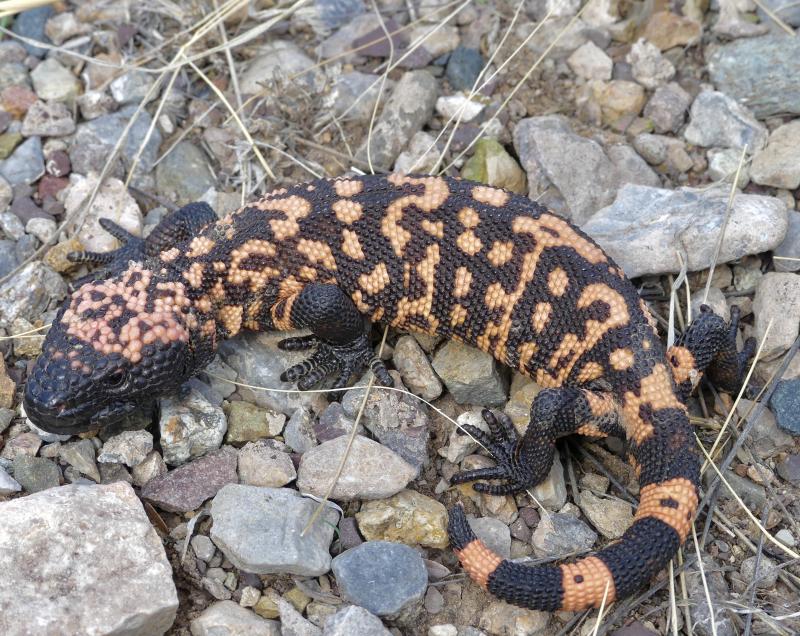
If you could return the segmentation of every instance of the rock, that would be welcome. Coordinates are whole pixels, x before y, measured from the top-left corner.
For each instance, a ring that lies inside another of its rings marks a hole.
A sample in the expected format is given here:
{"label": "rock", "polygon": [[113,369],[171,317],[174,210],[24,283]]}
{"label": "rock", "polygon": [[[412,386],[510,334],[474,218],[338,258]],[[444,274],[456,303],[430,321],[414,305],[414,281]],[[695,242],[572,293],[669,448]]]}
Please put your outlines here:
{"label": "rock", "polygon": [[281,598],[277,598],[276,602],[279,609],[282,636],[322,636],[322,630],[321,630],[303,617],[293,606],[290,602]]}
{"label": "rock", "polygon": [[349,636],[353,635],[366,636],[390,636],[391,632],[386,629],[380,619],[365,609],[356,605],[351,605],[339,610],[325,621],[323,636]]}
{"label": "rock", "polygon": [[190,623],[191,636],[280,636],[281,632],[280,624],[276,621],[264,619],[234,602],[229,600],[223,600],[212,604]]}
{"label": "rock", "polygon": [[616,169],[618,178],[620,183],[634,183],[654,187],[660,186],[661,182],[657,174],[651,169],[643,158],[638,154],[634,148],[625,144],[615,144],[607,148],[607,154]]}
{"label": "rock", "polygon": [[621,500],[595,496],[591,491],[586,490],[581,493],[580,502],[580,508],[596,529],[605,537],[609,539],[619,539],[633,522],[633,516],[630,504]]}
{"label": "rock", "polygon": [[652,15],[645,26],[643,37],[663,51],[678,46],[688,46],[697,43],[702,33],[702,26],[694,20],[683,16],[679,16],[669,12],[661,11]]}
{"label": "rock", "polygon": [[[750,584],[755,584],[756,589],[771,589],[776,583],[780,569],[773,560],[762,554],[760,558],[756,556],[752,556],[745,559],[741,564],[740,571],[745,580]],[[757,559],[759,561],[757,571],[756,564]]]}
{"label": "rock", "polygon": [[494,600],[490,602],[488,606],[481,614],[478,626],[490,634],[506,634],[511,635],[524,634],[528,636],[546,636],[550,613],[520,608],[501,601]]}
{"label": "rock", "polygon": [[4,160],[11,156],[14,151],[23,139],[23,136],[18,132],[7,132],[9,133],[0,134],[0,160]]}
{"label": "rock", "polygon": [[770,133],[768,142],[766,147],[754,156],[750,172],[752,180],[759,184],[780,188],[795,189],[800,185],[800,166],[796,160],[800,153],[800,120],[796,120],[778,127]]}
{"label": "rock", "polygon": [[116,105],[112,97],[108,95],[104,92],[95,90],[96,91],[88,91],[79,96],[77,100],[81,115],[84,120],[90,120],[110,114],[114,109]]}
{"label": "rock", "polygon": [[774,412],[777,423],[781,428],[795,436],[800,436],[800,378],[796,378],[789,380],[780,380],[770,400],[770,405]]}
{"label": "rock", "polygon": [[29,455],[18,455],[14,460],[14,477],[22,486],[25,491],[33,493],[57,486],[61,483],[61,472],[55,464],[48,459],[41,457],[32,457]]}
{"label": "rock", "polygon": [[306,407],[301,407],[293,413],[286,426],[284,432],[284,438],[288,446],[297,453],[302,454],[308,451],[316,446],[318,442],[315,435],[313,424],[313,414]]}
{"label": "rock", "polygon": [[343,598],[348,601],[356,604],[379,616],[394,616],[414,605],[421,603],[427,586],[427,572],[423,561],[417,552],[408,546],[382,541],[374,541],[365,543],[345,552],[333,559],[331,566]]}
{"label": "rock", "polygon": [[556,454],[546,479],[532,488],[532,492],[537,501],[545,508],[558,510],[563,507],[566,502],[567,494],[563,468],[559,455]]}
{"label": "rock", "polygon": [[525,194],[527,190],[527,181],[525,173],[516,161],[499,142],[490,138],[481,138],[475,145],[474,155],[468,159],[461,172],[462,178],[471,180],[502,188],[520,194]]}
{"label": "rock", "polygon": [[738,630],[734,627],[723,600],[729,598],[731,594],[722,571],[722,565],[707,554],[702,556],[704,572],[702,576],[696,563],[688,569],[686,577],[688,594],[692,598],[701,600],[690,605],[690,612],[693,632],[701,636],[734,636]]}
{"label": "rock", "polygon": [[435,500],[411,490],[404,490],[387,500],[365,502],[356,516],[361,533],[368,541],[383,540],[442,549],[448,545],[447,524],[447,512],[444,506]]}
{"label": "rock", "polygon": [[404,384],[414,393],[427,400],[438,398],[442,391],[442,384],[434,372],[429,361],[423,350],[412,336],[404,335],[398,340],[393,353],[393,361],[400,374]]}
{"label": "rock", "polygon": [[565,118],[558,116],[546,116],[522,119],[514,129],[514,144],[528,178],[529,196],[577,223],[583,223],[600,208],[612,202],[620,185],[618,170],[598,143],[575,134]]}
{"label": "rock", "polygon": [[440,147],[433,136],[423,131],[416,131],[405,149],[398,156],[394,165],[394,171],[398,173],[407,174],[432,173],[436,172],[435,166],[439,159]]}
{"label": "rock", "polygon": [[38,64],[31,74],[34,89],[40,100],[73,103],[80,91],[80,84],[77,78],[54,58],[48,58]]}
{"label": "rock", "polygon": [[[404,488],[409,481],[415,477],[417,470],[394,452],[376,442],[357,435],[354,439],[342,472],[331,495],[332,499],[348,501],[354,499],[381,499],[392,496]],[[325,494],[334,476],[348,441],[347,437],[339,437],[322,444],[308,451],[302,456],[298,472],[297,486],[299,490],[320,496]]]}
{"label": "rock", "polygon": [[611,80],[612,76],[613,62],[609,56],[592,41],[588,41],[575,50],[566,61],[575,74],[589,80]]}
{"label": "rock", "polygon": [[796,454],[791,454],[778,464],[777,469],[778,473],[781,477],[795,486],[800,485],[800,455]]}
{"label": "rock", "polygon": [[90,33],[92,29],[91,25],[84,23],[78,21],[74,13],[70,12],[63,12],[50,17],[46,22],[44,31],[47,37],[56,45],[60,45],[74,37]]}
{"label": "rock", "polygon": [[[34,8],[18,13],[15,17],[11,30],[16,34],[25,38],[50,44],[50,40],[45,34],[45,26],[47,21],[54,12],[54,8],[49,5]],[[22,44],[28,54],[40,58],[47,54],[48,49],[31,44],[23,43]]]}
{"label": "rock", "polygon": [[[381,112],[372,131],[371,139],[365,140],[356,152],[356,156],[364,160],[371,159],[373,166],[390,167],[408,141],[430,118],[436,101],[438,89],[436,79],[426,71],[410,71],[405,73],[397,83]],[[369,140],[369,153],[366,145]]]}
{"label": "rock", "polygon": [[[285,338],[300,335],[300,332],[264,333],[247,333],[234,340],[229,340],[220,344],[220,352],[228,365],[251,385],[287,390],[296,389],[295,383],[280,382],[280,374],[286,369],[302,361],[308,356],[308,351],[288,352],[277,348],[277,342]],[[318,411],[323,409],[319,407],[327,403],[319,393],[277,393],[270,391],[253,391],[244,387],[239,387],[238,392],[247,401],[290,416],[301,406]],[[291,426],[291,419],[287,426]]]}
{"label": "rock", "polygon": [[[3,617],[4,633],[13,636],[30,633],[32,607],[36,609],[36,630],[40,633],[154,635],[163,634],[171,627],[176,615],[178,600],[171,569],[162,544],[132,488],[123,482],[103,486],[70,485],[0,504],[0,562],[4,574],[0,581],[0,613]],[[124,564],[126,576],[120,576],[120,564]]]}
{"label": "rock", "polygon": [[211,513],[214,524],[211,530],[211,538],[233,564],[240,569],[257,574],[286,573],[304,576],[319,576],[330,570],[331,562],[329,550],[338,513],[327,507],[305,535],[300,535],[318,504],[290,489],[265,488],[234,484],[222,488],[212,502]]}
{"label": "rock", "polygon": [[713,312],[724,319],[727,323],[730,318],[730,309],[727,303],[727,300],[723,292],[718,288],[712,286],[709,288],[707,297],[705,297],[705,289],[701,288],[691,294],[690,300],[691,314],[692,319],[701,313],[701,305],[705,304],[712,308]]}
{"label": "rock", "polygon": [[[109,85],[110,92],[117,103],[123,105],[132,103],[137,105],[145,99],[154,82],[154,76],[149,73],[134,70],[123,74],[114,79]],[[147,101],[151,101],[157,97],[159,93],[153,92]]]}
{"label": "rock", "polygon": [[501,374],[497,363],[492,356],[473,347],[449,340],[434,356],[432,366],[458,404],[477,404],[488,407],[502,405],[507,399],[507,385]]}
{"label": "rock", "polygon": [[36,217],[29,220],[26,225],[26,232],[34,236],[43,243],[49,242],[55,235],[57,231],[57,224],[51,219],[40,218]]}
{"label": "rock", "polygon": [[759,122],[743,107],[732,98],[720,92],[705,90],[698,95],[692,105],[690,113],[690,122],[684,132],[684,138],[691,144],[707,147],[741,148],[746,144],[750,150],[754,151],[763,147],[767,138],[767,132],[765,126]]}
{"label": "rock", "polygon": [[170,465],[179,465],[192,458],[199,457],[219,447],[227,430],[227,423],[224,413],[220,407],[213,405],[194,388],[184,400],[177,397],[165,397],[161,399],[161,413],[159,424],[164,461]]}
{"label": "rock", "polygon": [[274,40],[261,46],[255,56],[251,59],[246,68],[239,78],[240,91],[245,94],[255,95],[263,92],[266,83],[288,78],[315,93],[320,91],[325,80],[319,70],[312,70],[315,66],[314,61],[310,58],[293,42],[286,40]]}
{"label": "rock", "polygon": [[613,127],[624,129],[642,110],[646,101],[645,90],[638,84],[629,80],[615,79],[609,82],[593,81],[589,86],[590,93],[594,102],[599,106],[602,122]]}
{"label": "rock", "polygon": [[[0,228],[5,236],[14,241],[18,241],[25,234],[25,226],[17,216],[11,212],[4,212],[0,214]],[[8,206],[8,201],[4,202],[0,199],[0,208],[4,208]],[[4,189],[8,184],[0,177],[2,184],[0,187]],[[10,186],[7,187],[10,191]]]}
{"label": "rock", "polygon": [[8,475],[8,474],[0,465],[0,497],[9,496],[21,491],[22,487],[18,482]]}
{"label": "rock", "polygon": [[470,99],[468,95],[464,93],[458,93],[454,95],[442,96],[437,99],[435,107],[437,113],[443,117],[449,119],[457,119],[462,123],[466,123],[472,121],[483,111],[485,104],[480,101],[478,97]]}
{"label": "rock", "polygon": [[782,243],[773,250],[773,260],[776,271],[783,272],[795,272],[800,270],[800,212],[794,211],[790,211],[788,217],[788,227],[786,235]]}
{"label": "rock", "polygon": [[450,55],[447,63],[445,75],[451,87],[455,90],[471,90],[475,84],[484,66],[484,59],[480,52],[476,49],[462,46],[458,46]]}
{"label": "rock", "polygon": [[35,136],[56,137],[72,134],[75,130],[75,122],[69,109],[62,103],[37,101],[27,110],[22,126],[22,134],[27,137]]}
{"label": "rock", "polygon": [[[467,456],[476,452],[479,448],[478,442],[464,432],[458,427],[454,427],[449,434],[448,446],[439,449],[438,453],[452,463],[460,463]],[[458,425],[463,426],[466,424],[470,424],[478,428],[488,434],[490,433],[488,426],[482,416],[482,407],[478,407],[462,413],[456,418]]]}
{"label": "rock", "polygon": [[254,442],[249,442],[239,451],[238,468],[240,482],[247,485],[278,488],[287,484],[296,478],[297,474],[289,453],[278,448],[278,443],[272,440],[261,440]]}
{"label": "rock", "polygon": [[132,468],[133,483],[141,488],[154,479],[168,472],[167,466],[159,452],[155,451],[151,451],[142,462]]}
{"label": "rock", "polygon": [[41,447],[42,441],[37,434],[31,431],[26,433],[22,433],[10,438],[5,444],[0,455],[3,459],[13,460],[22,455],[31,457],[35,457],[40,447]]}
{"label": "rock", "polygon": [[[381,29],[382,22],[373,12],[364,14],[359,15],[350,20],[332,35],[322,42],[317,49],[317,53],[320,58],[325,59],[339,55],[343,63],[355,63],[364,61],[365,49],[356,50],[355,42],[377,29]],[[361,43],[365,44],[375,39],[374,37],[364,42]],[[380,35],[383,36],[383,30]]]}
{"label": "rock", "polygon": [[62,278],[49,267],[38,261],[33,261],[25,266],[11,279],[0,285],[0,328],[8,328],[16,320],[21,318],[31,322],[40,318],[52,301],[61,301],[67,295],[67,288]]}
{"label": "rock", "polygon": [[[755,317],[755,335],[760,343],[766,339],[763,345],[761,360],[775,359],[790,347],[798,335],[800,328],[800,274],[770,272],[761,277],[757,285],[753,306]],[[766,331],[771,321],[772,324],[767,335]]]}
{"label": "rock", "polygon": [[763,6],[757,6],[757,12],[762,22],[768,23],[771,19],[766,9],[779,16],[782,21],[791,26],[796,27],[800,26],[800,9],[797,4],[789,0],[763,0]]}
{"label": "rock", "polygon": [[102,480],[95,459],[95,447],[91,440],[85,439],[69,444],[65,444],[59,448],[58,455],[61,459],[80,472],[98,483]]}
{"label": "rock", "polygon": [[19,145],[8,158],[0,161],[0,175],[12,186],[35,183],[44,173],[45,169],[41,140],[39,137],[30,137]]}
{"label": "rock", "polygon": [[103,463],[121,463],[127,466],[132,467],[141,463],[153,449],[153,435],[144,429],[135,431],[124,431],[106,441],[97,461]]}
{"label": "rock", "polygon": [[187,141],[181,141],[172,150],[156,167],[156,183],[159,193],[164,197],[178,205],[183,205],[201,199],[208,189],[216,186],[216,180],[208,166],[208,160],[206,156],[197,146]]}
{"label": "rock", "polygon": [[[721,149],[710,149],[707,154],[708,162],[708,174],[713,180],[730,183],[733,179],[738,169],[741,157],[741,150],[733,148]],[[739,179],[736,186],[741,189],[747,186],[750,180],[750,164],[745,160],[739,173]]]}
{"label": "rock", "polygon": [[[267,437],[273,437],[282,431],[285,420],[285,415],[272,413],[253,404],[237,400],[231,403],[227,415],[227,432],[225,438],[226,443],[238,443],[254,441]],[[271,427],[271,419],[280,421],[280,426]],[[276,428],[278,432],[273,432]]]}
{"label": "rock", "polygon": [[561,513],[552,513],[542,517],[541,521],[533,533],[531,541],[535,554],[539,557],[555,556],[559,557],[576,552],[582,552],[591,548],[597,540],[597,534],[584,522],[572,515]]}
{"label": "rock", "polygon": [[15,253],[15,242],[8,240],[0,240],[0,277],[4,277],[17,267],[19,263]]}
{"label": "rock", "polygon": [[657,88],[645,107],[643,115],[652,121],[656,132],[663,133],[676,132],[683,124],[686,112],[692,102],[692,97],[678,84],[673,81]]}
{"label": "rock", "polygon": [[645,88],[654,89],[671,80],[675,75],[675,68],[671,62],[662,56],[658,47],[643,39],[639,39],[632,46],[625,60],[631,65],[631,69],[634,79]]}
{"label": "rock", "polygon": [[468,517],[468,522],[471,528],[479,539],[491,550],[503,558],[510,558],[511,554],[511,534],[508,526],[498,519],[490,517],[484,517],[478,518]]}
{"label": "rock", "polygon": [[[582,228],[600,244],[624,270],[627,276],[634,277],[652,273],[679,272],[681,268],[677,255],[679,235],[687,253],[689,272],[708,268],[714,255],[716,240],[725,216],[729,193],[727,188],[704,190],[681,189],[677,191],[633,185],[622,186],[615,203],[598,211]],[[754,195],[738,195],[735,199],[717,263],[722,263],[772,249],[781,242],[786,232],[787,214],[784,203],[777,198]]]}
{"label": "rock", "polygon": [[[87,175],[91,172],[99,173],[105,168],[109,157],[136,111],[136,105],[125,106],[115,113],[100,116],[78,125],[70,146],[69,153],[74,172]],[[156,160],[161,142],[161,134],[157,127],[150,133],[151,118],[147,111],[142,110],[138,115],[122,145],[119,158],[115,161],[110,173],[116,177],[122,177],[125,172],[130,169],[144,139],[148,140],[138,161],[137,174],[145,174],[151,171]]]}
{"label": "rock", "polygon": [[167,473],[151,480],[142,489],[141,496],[163,510],[174,512],[188,512],[196,509],[206,500],[216,495],[219,490],[227,484],[237,483],[237,453],[232,447],[224,446],[218,450]]}
{"label": "rock", "polygon": [[368,122],[372,116],[376,100],[383,89],[384,98],[394,84],[393,80],[387,80],[384,86],[379,75],[363,73],[358,71],[352,71],[343,74],[336,78],[332,89],[325,103],[331,107],[335,116],[345,121]]}
{"label": "rock", "polygon": [[[762,459],[767,459],[779,452],[791,450],[793,443],[791,436],[780,430],[777,425],[775,417],[768,409],[764,409],[754,424],[749,436],[753,449],[758,457]],[[737,402],[737,414],[743,417],[753,410],[755,404],[749,400],[742,398]]]}
{"label": "rock", "polygon": [[[427,444],[429,436],[429,423],[426,407],[410,395],[394,391],[384,391],[375,389],[369,392],[364,409],[362,419],[363,424],[377,439],[380,443],[396,453],[407,462],[418,470],[428,462]],[[345,414],[354,421],[364,399],[365,388],[353,388],[346,392],[342,399],[342,407]],[[404,389],[398,373],[390,370],[396,388]],[[365,385],[366,381],[362,379],[357,385]]]}
{"label": "rock", "polygon": [[[100,226],[99,218],[111,219],[136,236],[141,236],[143,220],[142,215],[136,202],[128,192],[123,182],[113,178],[106,178],[100,188],[88,212],[87,218],[77,237],[87,251],[103,252],[118,248],[120,243]],[[64,202],[66,214],[70,216],[82,207],[98,183],[98,177],[94,175],[84,177],[72,174],[70,188],[65,192]]]}

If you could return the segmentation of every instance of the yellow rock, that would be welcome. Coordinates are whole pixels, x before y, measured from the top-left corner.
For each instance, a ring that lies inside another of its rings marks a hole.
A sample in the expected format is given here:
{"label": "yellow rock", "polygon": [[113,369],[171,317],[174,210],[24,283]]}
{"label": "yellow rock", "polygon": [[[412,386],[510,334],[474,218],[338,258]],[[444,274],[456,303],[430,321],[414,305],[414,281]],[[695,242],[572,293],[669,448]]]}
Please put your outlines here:
{"label": "yellow rock", "polygon": [[419,545],[436,548],[443,548],[448,545],[447,524],[447,511],[442,504],[431,498],[410,490],[405,490],[385,500],[366,502],[355,516],[360,530],[367,540],[386,540],[412,545]]}

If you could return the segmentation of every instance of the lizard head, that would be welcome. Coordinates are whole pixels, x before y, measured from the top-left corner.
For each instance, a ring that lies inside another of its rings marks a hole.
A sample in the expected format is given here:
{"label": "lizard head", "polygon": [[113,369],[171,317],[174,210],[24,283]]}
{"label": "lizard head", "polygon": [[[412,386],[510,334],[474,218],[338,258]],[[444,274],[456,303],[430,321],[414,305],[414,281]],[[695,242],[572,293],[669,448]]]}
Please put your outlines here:
{"label": "lizard head", "polygon": [[24,394],[25,412],[34,424],[45,431],[62,434],[75,434],[118,421],[139,408],[153,403],[157,397],[177,390],[181,384],[207,363],[213,355],[216,341],[216,328],[213,319],[196,311],[182,283],[164,280],[138,263],[132,261],[124,272],[107,280],[88,282],[77,289],[61,308],[46,337],[41,354],[29,375]]}

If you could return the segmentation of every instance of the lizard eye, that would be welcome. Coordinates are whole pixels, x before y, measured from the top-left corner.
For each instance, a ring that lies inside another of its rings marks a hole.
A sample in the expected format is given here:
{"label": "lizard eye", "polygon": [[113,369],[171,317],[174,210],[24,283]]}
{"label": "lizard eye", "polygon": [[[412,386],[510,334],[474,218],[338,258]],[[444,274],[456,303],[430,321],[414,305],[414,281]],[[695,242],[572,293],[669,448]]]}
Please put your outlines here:
{"label": "lizard eye", "polygon": [[119,387],[124,381],[126,377],[125,371],[121,369],[118,369],[108,376],[106,377],[105,382],[108,386],[112,388]]}

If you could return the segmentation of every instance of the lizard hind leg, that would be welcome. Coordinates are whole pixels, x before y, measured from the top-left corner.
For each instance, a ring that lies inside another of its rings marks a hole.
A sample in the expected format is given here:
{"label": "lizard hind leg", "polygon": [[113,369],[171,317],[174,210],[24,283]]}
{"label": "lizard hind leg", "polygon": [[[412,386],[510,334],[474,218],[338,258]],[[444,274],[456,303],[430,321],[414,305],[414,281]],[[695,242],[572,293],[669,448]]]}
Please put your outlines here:
{"label": "lizard hind leg", "polygon": [[497,484],[476,483],[472,487],[479,492],[498,495],[515,493],[542,482],[548,475],[554,458],[556,438],[567,434],[576,433],[593,437],[604,437],[608,435],[624,435],[620,425],[615,399],[608,393],[573,387],[560,387],[541,390],[532,403],[530,424],[521,438],[508,416],[501,413],[496,415],[488,410],[483,410],[483,416],[490,430],[490,435],[471,425],[465,425],[464,429],[486,448],[497,462],[496,467],[458,473],[451,478],[451,483],[458,484],[479,479],[499,479],[503,483]]}

